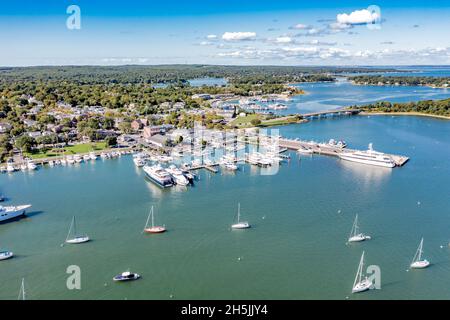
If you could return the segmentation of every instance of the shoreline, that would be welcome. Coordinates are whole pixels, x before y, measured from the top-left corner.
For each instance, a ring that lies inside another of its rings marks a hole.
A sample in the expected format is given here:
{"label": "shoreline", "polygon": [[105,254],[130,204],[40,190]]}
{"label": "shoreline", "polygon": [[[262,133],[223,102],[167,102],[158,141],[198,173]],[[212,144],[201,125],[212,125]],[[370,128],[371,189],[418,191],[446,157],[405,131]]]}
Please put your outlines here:
{"label": "shoreline", "polygon": [[398,116],[417,116],[433,118],[446,120],[450,120],[450,116],[445,116],[429,114],[417,112],[371,112],[363,111],[358,114],[360,116],[374,115],[377,116],[387,115]]}

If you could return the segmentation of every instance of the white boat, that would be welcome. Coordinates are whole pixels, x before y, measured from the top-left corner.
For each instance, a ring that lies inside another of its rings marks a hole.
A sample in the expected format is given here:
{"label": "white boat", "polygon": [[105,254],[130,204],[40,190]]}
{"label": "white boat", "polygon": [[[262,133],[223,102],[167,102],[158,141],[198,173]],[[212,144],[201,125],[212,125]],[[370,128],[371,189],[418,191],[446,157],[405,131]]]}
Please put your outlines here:
{"label": "white boat", "polygon": [[109,157],[107,153],[102,152],[100,155],[101,159],[107,159]]}
{"label": "white boat", "polygon": [[185,176],[181,170],[174,165],[172,165],[168,168],[166,169],[169,174],[170,174],[177,185],[187,186],[190,182],[189,181]]}
{"label": "white boat", "polygon": [[313,150],[309,148],[303,147],[303,146],[301,147],[296,151],[301,154],[305,154],[309,155],[313,154]]}
{"label": "white boat", "polygon": [[364,258],[364,250],[363,252],[360,261],[355,279],[353,285],[352,289],[352,293],[357,293],[365,291],[373,288],[373,284],[367,277],[363,278]]}
{"label": "white boat", "polygon": [[84,156],[82,157],[85,162],[89,161],[90,160],[90,156],[88,154],[84,154],[86,155],[82,155]]}
{"label": "white boat", "polygon": [[13,252],[9,251],[0,251],[0,261],[3,260],[5,260],[13,257],[14,256]]}
{"label": "white boat", "polygon": [[369,240],[372,238],[369,236],[359,232],[358,219],[358,215],[356,215],[354,221],[349,238],[348,237],[348,242],[360,242],[365,240]]}
{"label": "white boat", "polygon": [[[78,235],[76,229],[76,223],[75,216],[74,216],[71,223],[69,230],[69,231],[66,238],[65,243],[72,244],[78,244],[87,242],[91,239],[86,235]],[[72,234],[72,229],[73,231],[73,236],[71,236]]]}
{"label": "white boat", "polygon": [[25,215],[27,209],[31,207],[31,205],[20,205],[18,206],[0,206],[0,222],[15,218],[19,216]]}
{"label": "white boat", "polygon": [[[144,227],[143,232],[150,233],[162,233],[166,231],[166,228],[163,226],[155,226],[154,221],[154,211],[153,206],[152,206]],[[150,218],[151,220],[151,226],[148,226],[148,225]]]}
{"label": "white boat", "polygon": [[396,166],[396,164],[390,156],[380,152],[374,151],[371,143],[367,151],[343,152],[339,154],[339,157],[344,160],[365,164],[369,165],[385,167],[392,168]]}
{"label": "white boat", "polygon": [[37,169],[37,165],[31,160],[28,160],[27,163],[27,169],[33,171],[31,170],[35,170]]}
{"label": "white boat", "polygon": [[135,165],[135,166],[139,167],[143,167],[146,163],[146,162],[143,158],[139,157],[135,157],[134,156],[133,161]]}
{"label": "white boat", "polygon": [[422,259],[423,249],[423,237],[420,242],[419,246],[413,259],[410,265],[410,268],[417,269],[422,269],[427,267],[431,264],[430,263],[428,260],[424,259]]}
{"label": "white boat", "polygon": [[50,166],[51,167],[55,166],[55,162],[51,160],[48,162],[49,167]]}
{"label": "white boat", "polygon": [[20,170],[23,171],[23,172],[28,170],[28,168],[27,164],[24,163],[20,165]]}
{"label": "white boat", "polygon": [[89,159],[92,160],[97,160],[97,156],[94,152],[90,152],[89,155]]}
{"label": "white boat", "polygon": [[83,158],[79,155],[74,155],[74,156],[73,158],[76,163],[80,163],[83,162]]}
{"label": "white boat", "polygon": [[232,171],[234,171],[238,170],[238,166],[235,164],[231,162],[224,162],[223,164],[226,169]]}
{"label": "white boat", "polygon": [[250,224],[248,222],[244,221],[240,221],[240,203],[238,203],[238,210],[237,219],[237,223],[234,224],[230,227],[233,229],[245,229],[250,228]]}
{"label": "white boat", "polygon": [[7,163],[6,171],[9,173],[11,173],[15,171],[16,171],[16,170],[12,163]]}
{"label": "white boat", "polygon": [[145,165],[143,169],[149,179],[155,183],[159,186],[164,188],[173,186],[173,181],[172,177],[165,169],[158,165],[151,166]]}
{"label": "white boat", "polygon": [[140,278],[140,275],[136,273],[134,273],[127,271],[113,277],[113,280],[116,281],[127,281],[136,280]]}
{"label": "white boat", "polygon": [[67,164],[72,165],[76,162],[75,161],[73,157],[71,156],[69,156],[66,158]]}

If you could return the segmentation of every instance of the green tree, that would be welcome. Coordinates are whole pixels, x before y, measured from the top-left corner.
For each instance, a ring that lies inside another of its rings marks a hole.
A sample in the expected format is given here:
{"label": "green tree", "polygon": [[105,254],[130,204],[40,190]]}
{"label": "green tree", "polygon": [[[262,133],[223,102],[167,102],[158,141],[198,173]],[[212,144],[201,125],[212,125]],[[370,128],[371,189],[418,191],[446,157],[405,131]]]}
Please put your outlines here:
{"label": "green tree", "polygon": [[15,146],[25,152],[31,152],[33,147],[37,144],[36,143],[35,139],[27,135],[23,135],[19,137],[18,137],[15,142]]}

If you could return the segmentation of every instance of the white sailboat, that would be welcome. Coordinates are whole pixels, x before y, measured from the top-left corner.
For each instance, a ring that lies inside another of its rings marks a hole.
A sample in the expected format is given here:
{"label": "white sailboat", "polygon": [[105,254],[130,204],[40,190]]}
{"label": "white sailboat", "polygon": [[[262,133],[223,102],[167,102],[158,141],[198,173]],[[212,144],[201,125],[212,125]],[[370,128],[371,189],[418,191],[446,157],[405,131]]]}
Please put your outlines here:
{"label": "white sailboat", "polygon": [[22,278],[21,287],[19,291],[18,300],[26,300],[26,295],[25,291],[24,278]]}
{"label": "white sailboat", "polygon": [[[65,243],[72,244],[78,244],[87,242],[91,239],[86,235],[78,235],[76,229],[76,224],[75,217],[74,215],[70,226],[69,231],[66,238]],[[73,235],[74,235],[71,239],[70,237],[72,233],[72,228],[73,230]]]}
{"label": "white sailboat", "polygon": [[237,219],[237,223],[234,224],[230,227],[233,229],[245,229],[250,228],[250,226],[248,222],[241,222],[240,219],[240,203],[238,203],[238,210]]}
{"label": "white sailboat", "polygon": [[[144,228],[143,232],[150,233],[162,233],[166,231],[166,228],[163,226],[155,226],[154,223],[154,211],[153,206],[152,206]],[[148,226],[149,221],[151,218],[151,227]]]}
{"label": "white sailboat", "polygon": [[358,217],[358,215],[356,215],[355,218],[351,231],[350,235],[348,239],[348,242],[360,242],[365,240],[369,240],[372,238],[369,236],[359,232]]}
{"label": "white sailboat", "polygon": [[410,268],[417,269],[422,269],[427,267],[431,264],[430,263],[428,260],[424,259],[422,259],[423,249],[423,237],[420,242],[419,246],[413,259],[410,265]]}
{"label": "white sailboat", "polygon": [[364,258],[364,256],[365,252],[363,251],[360,261],[355,279],[353,285],[352,289],[352,293],[357,293],[372,289],[373,285],[371,281],[366,277],[363,278]]}

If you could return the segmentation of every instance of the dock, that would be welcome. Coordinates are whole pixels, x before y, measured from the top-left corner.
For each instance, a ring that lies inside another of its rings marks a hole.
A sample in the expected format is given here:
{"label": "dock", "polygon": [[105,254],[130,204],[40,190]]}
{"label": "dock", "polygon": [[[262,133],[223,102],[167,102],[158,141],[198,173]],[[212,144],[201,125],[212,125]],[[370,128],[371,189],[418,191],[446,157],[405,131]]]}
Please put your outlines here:
{"label": "dock", "polygon": [[[279,142],[279,146],[283,148],[287,148],[291,150],[297,150],[301,148],[309,149],[315,154],[331,156],[339,157],[341,154],[355,152],[359,150],[339,147],[337,146],[325,145],[317,143],[313,143],[308,141],[295,140],[283,138],[280,138]],[[409,157],[399,155],[389,154],[385,154],[392,158],[396,165],[400,167],[404,165],[409,159]]]}

